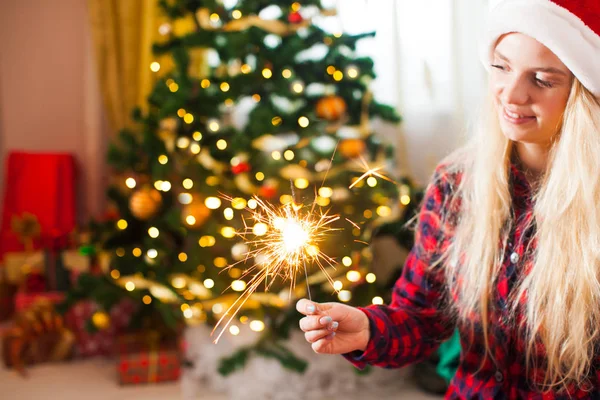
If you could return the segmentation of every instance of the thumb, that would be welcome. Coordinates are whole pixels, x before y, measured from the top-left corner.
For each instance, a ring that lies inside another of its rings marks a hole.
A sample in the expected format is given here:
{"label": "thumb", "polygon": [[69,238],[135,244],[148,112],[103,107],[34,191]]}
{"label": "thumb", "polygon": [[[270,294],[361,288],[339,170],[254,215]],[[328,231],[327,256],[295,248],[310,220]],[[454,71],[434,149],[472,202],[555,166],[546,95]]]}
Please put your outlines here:
{"label": "thumb", "polygon": [[307,299],[300,299],[296,304],[296,308],[299,313],[306,315],[328,315],[328,312],[332,307],[331,303],[319,303],[311,301]]}

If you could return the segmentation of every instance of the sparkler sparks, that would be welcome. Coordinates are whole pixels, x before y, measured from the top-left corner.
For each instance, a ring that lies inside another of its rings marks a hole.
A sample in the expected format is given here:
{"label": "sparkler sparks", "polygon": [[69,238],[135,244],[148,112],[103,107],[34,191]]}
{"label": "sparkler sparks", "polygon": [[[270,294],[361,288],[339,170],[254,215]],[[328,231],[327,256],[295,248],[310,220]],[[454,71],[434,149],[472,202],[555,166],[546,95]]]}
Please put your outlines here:
{"label": "sparkler sparks", "polygon": [[366,178],[371,176],[375,176],[393,183],[398,184],[388,177],[379,172],[385,168],[385,166],[372,167],[368,163],[361,155],[360,157],[360,163],[361,171],[366,171],[362,175],[353,182],[349,187],[350,190],[361,181]]}
{"label": "sparkler sparks", "polygon": [[323,253],[319,248],[319,244],[330,231],[338,230],[330,225],[340,219],[340,215],[330,215],[320,209],[317,211],[316,198],[311,208],[304,210],[302,205],[292,202],[281,207],[277,207],[255,196],[258,206],[256,210],[246,209],[252,213],[251,218],[254,222],[252,226],[244,219],[244,229],[239,235],[244,238],[253,233],[258,238],[245,242],[254,249],[245,254],[245,259],[227,268],[231,268],[240,263],[244,263],[251,259],[255,261],[254,265],[244,271],[242,277],[253,275],[249,280],[245,290],[239,298],[233,303],[217,323],[213,330],[213,334],[222,326],[214,342],[216,344],[237,313],[254,292],[263,284],[267,292],[277,277],[290,281],[290,295],[296,284],[296,278],[299,271],[303,268],[307,277],[306,262],[315,264],[321,269],[333,287],[333,280],[327,272],[327,268],[336,266],[335,260]]}

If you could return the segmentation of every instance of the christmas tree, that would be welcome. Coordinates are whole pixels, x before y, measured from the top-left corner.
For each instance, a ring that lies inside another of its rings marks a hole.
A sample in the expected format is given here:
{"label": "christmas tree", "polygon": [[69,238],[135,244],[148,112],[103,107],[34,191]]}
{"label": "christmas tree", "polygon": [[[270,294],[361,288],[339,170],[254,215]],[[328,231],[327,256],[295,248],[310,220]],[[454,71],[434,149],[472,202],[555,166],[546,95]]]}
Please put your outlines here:
{"label": "christmas tree", "polygon": [[[285,365],[302,371],[303,363],[276,343],[296,327],[299,316],[294,309],[294,298],[310,295],[315,301],[341,301],[357,305],[383,302],[388,296],[390,282],[380,282],[369,269],[371,256],[368,244],[375,234],[393,234],[408,248],[413,236],[402,224],[414,214],[418,194],[408,178],[393,176],[393,147],[380,141],[369,125],[374,117],[397,124],[401,120],[393,108],[376,102],[368,89],[375,76],[372,59],[355,55],[357,40],[373,37],[374,33],[351,35],[323,30],[319,23],[337,15],[334,9],[323,7],[320,0],[299,2],[246,0],[232,1],[181,0],[160,2],[171,21],[159,27],[164,40],[154,45],[156,81],[145,111],[134,110],[136,129],[124,130],[110,147],[109,160],[115,179],[108,192],[116,217],[92,223],[89,252],[100,251],[110,253],[108,274],[83,274],[69,295],[65,307],[83,298],[91,298],[106,310],[126,296],[139,302],[138,317],[132,320],[140,329],[150,320],[175,329],[182,323],[216,323],[243,292],[249,294],[224,334],[235,334],[240,323],[264,334],[257,344],[224,360],[221,369],[224,374],[241,365],[251,351],[279,358]],[[255,248],[274,226],[264,219],[263,203],[273,211],[292,210],[305,216],[339,216],[319,243],[304,243],[302,251],[325,254],[325,263],[306,257],[292,281],[267,274],[253,294],[245,292],[264,262],[264,254]],[[246,273],[254,265],[256,273]]]}

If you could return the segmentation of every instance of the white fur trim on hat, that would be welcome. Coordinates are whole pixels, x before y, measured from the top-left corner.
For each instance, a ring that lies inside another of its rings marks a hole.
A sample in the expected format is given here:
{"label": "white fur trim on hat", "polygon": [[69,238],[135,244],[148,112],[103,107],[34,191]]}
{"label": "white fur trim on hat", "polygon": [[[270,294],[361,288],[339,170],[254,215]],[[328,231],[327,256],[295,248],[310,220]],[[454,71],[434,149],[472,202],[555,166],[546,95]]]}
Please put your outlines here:
{"label": "white fur trim on hat", "polygon": [[530,36],[549,48],[565,65],[585,87],[593,93],[596,97],[600,97],[600,37],[579,18],[564,8],[548,0],[492,0],[484,39],[481,44],[481,60],[489,71],[493,58],[493,53],[498,40],[503,34],[517,32]]}

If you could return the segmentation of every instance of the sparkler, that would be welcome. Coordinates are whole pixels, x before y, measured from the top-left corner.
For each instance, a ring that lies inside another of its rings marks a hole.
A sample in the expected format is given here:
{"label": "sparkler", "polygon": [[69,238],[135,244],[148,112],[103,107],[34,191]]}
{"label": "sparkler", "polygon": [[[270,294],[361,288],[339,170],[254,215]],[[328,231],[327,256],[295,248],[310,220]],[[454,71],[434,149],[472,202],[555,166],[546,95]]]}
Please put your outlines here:
{"label": "sparkler", "polygon": [[362,180],[368,177],[372,176],[376,176],[380,178],[396,184],[396,182],[379,172],[385,168],[385,166],[372,167],[368,163],[362,156],[359,157],[361,170],[366,171],[350,185],[348,189],[352,189],[356,185]]}
{"label": "sparkler", "polygon": [[[333,287],[333,281],[326,268],[335,266],[335,260],[322,252],[318,245],[328,233],[338,229],[331,227],[332,223],[340,219],[340,215],[330,215],[320,209],[317,211],[316,197],[309,210],[303,210],[304,206],[293,201],[281,207],[277,207],[255,196],[257,204],[256,210],[246,209],[251,213],[252,227],[244,220],[244,229],[239,235],[244,238],[251,233],[259,238],[245,242],[254,248],[246,254],[245,259],[228,267],[231,268],[240,263],[244,263],[253,258],[256,263],[242,273],[242,277],[254,274],[249,280],[243,293],[229,308],[216,324],[213,330],[212,335],[222,326],[221,330],[213,343],[217,343],[237,313],[254,292],[264,283],[267,292],[277,277],[290,281],[290,295],[296,284],[296,278],[300,269],[304,268],[308,286],[307,261],[316,264],[323,272]],[[229,201],[233,199],[226,197]]]}

